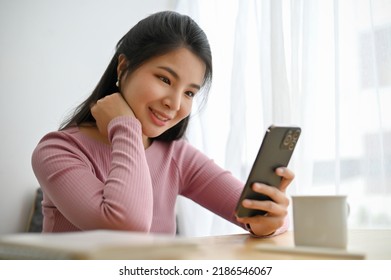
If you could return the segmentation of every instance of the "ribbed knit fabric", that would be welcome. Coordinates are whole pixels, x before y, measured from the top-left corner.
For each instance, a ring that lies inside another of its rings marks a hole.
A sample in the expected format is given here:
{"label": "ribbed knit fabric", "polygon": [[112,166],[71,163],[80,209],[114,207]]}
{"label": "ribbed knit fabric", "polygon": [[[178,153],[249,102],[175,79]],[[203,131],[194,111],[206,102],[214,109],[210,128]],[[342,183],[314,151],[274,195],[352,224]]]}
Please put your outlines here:
{"label": "ribbed knit fabric", "polygon": [[178,194],[189,198],[235,224],[234,210],[244,184],[221,168],[199,151],[183,140],[167,143],[156,141],[145,151],[142,141],[141,125],[137,119],[129,117],[118,117],[110,122],[108,129],[111,145],[104,144],[85,135],[76,127],[47,134],[37,146],[32,155],[33,170],[44,193],[43,206],[44,221],[43,232],[60,232],[99,229],[111,229],[174,234],[176,229],[175,218],[175,202]]}

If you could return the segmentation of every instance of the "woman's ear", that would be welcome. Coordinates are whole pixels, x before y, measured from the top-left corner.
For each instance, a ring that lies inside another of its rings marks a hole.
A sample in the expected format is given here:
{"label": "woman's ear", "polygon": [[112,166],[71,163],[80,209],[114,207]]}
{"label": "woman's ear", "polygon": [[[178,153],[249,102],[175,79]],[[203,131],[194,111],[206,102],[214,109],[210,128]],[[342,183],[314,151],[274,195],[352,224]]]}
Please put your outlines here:
{"label": "woman's ear", "polygon": [[118,58],[117,74],[118,78],[121,78],[121,76],[127,69],[128,60],[124,54],[120,54]]}

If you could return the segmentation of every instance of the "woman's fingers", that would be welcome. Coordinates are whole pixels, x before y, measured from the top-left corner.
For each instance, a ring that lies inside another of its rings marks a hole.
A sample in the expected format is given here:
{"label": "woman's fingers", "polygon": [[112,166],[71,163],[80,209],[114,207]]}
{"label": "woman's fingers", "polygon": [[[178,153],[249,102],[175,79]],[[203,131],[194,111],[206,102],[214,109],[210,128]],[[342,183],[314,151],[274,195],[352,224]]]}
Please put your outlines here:
{"label": "woman's fingers", "polygon": [[237,218],[238,222],[250,225],[252,230],[255,234],[262,235],[268,234],[273,232],[282,226],[288,213],[289,200],[285,193],[287,188],[295,176],[293,172],[287,168],[281,167],[276,170],[276,174],[281,177],[281,184],[277,187],[275,187],[260,183],[254,183],[252,186],[253,191],[269,197],[271,200],[264,200],[246,199],[242,201],[243,206],[250,209],[265,211],[267,215],[259,215],[252,217]]}
{"label": "woman's fingers", "polygon": [[293,180],[295,176],[295,174],[289,169],[285,167],[279,167],[281,168],[277,168],[276,173],[277,175],[282,177],[281,180],[281,182],[279,188],[283,193],[284,191],[285,193],[286,189]]}
{"label": "woman's fingers", "polygon": [[117,117],[126,115],[130,116],[135,117],[134,113],[120,93],[114,93],[104,97],[100,99],[95,103],[91,105],[91,113],[95,120],[97,126],[99,130],[103,135],[107,135],[107,127],[110,121]]}
{"label": "woman's fingers", "polygon": [[262,207],[269,207],[270,209],[274,205],[270,203],[272,202],[275,204],[281,204],[282,206],[286,206],[289,204],[289,200],[285,194],[286,193],[282,191],[278,188],[259,183],[254,183],[252,187],[255,192],[268,196],[271,200],[251,200],[253,207],[259,205],[266,205]]}

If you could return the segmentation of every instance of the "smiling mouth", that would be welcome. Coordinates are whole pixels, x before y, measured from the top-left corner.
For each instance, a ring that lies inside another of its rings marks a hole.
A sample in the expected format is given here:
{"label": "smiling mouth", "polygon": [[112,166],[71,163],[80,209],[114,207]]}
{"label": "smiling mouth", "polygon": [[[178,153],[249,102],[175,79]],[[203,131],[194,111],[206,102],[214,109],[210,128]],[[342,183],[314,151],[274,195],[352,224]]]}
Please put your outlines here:
{"label": "smiling mouth", "polygon": [[151,108],[149,108],[149,109],[154,116],[161,121],[166,122],[170,120],[171,118],[156,111],[155,111]]}

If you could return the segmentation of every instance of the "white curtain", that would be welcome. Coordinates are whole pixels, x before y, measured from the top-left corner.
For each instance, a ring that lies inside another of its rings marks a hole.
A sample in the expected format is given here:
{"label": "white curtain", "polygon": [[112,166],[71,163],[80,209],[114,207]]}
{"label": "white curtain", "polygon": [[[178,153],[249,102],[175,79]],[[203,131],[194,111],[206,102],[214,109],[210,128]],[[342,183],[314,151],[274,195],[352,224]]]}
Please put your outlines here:
{"label": "white curtain", "polygon": [[[303,133],[290,165],[296,174],[296,179],[289,189],[287,194],[346,194],[351,208],[349,223],[350,228],[368,228],[391,227],[391,0],[345,0],[341,1],[305,0],[188,0],[178,0],[177,11],[192,16],[205,31],[210,41],[213,56],[214,78],[207,106],[200,110],[195,107],[188,135],[189,141],[239,178],[245,180],[260,144],[265,130],[271,124],[294,124],[302,127]],[[241,232],[238,228],[185,199],[179,199],[178,204],[179,233],[193,236]]]}

